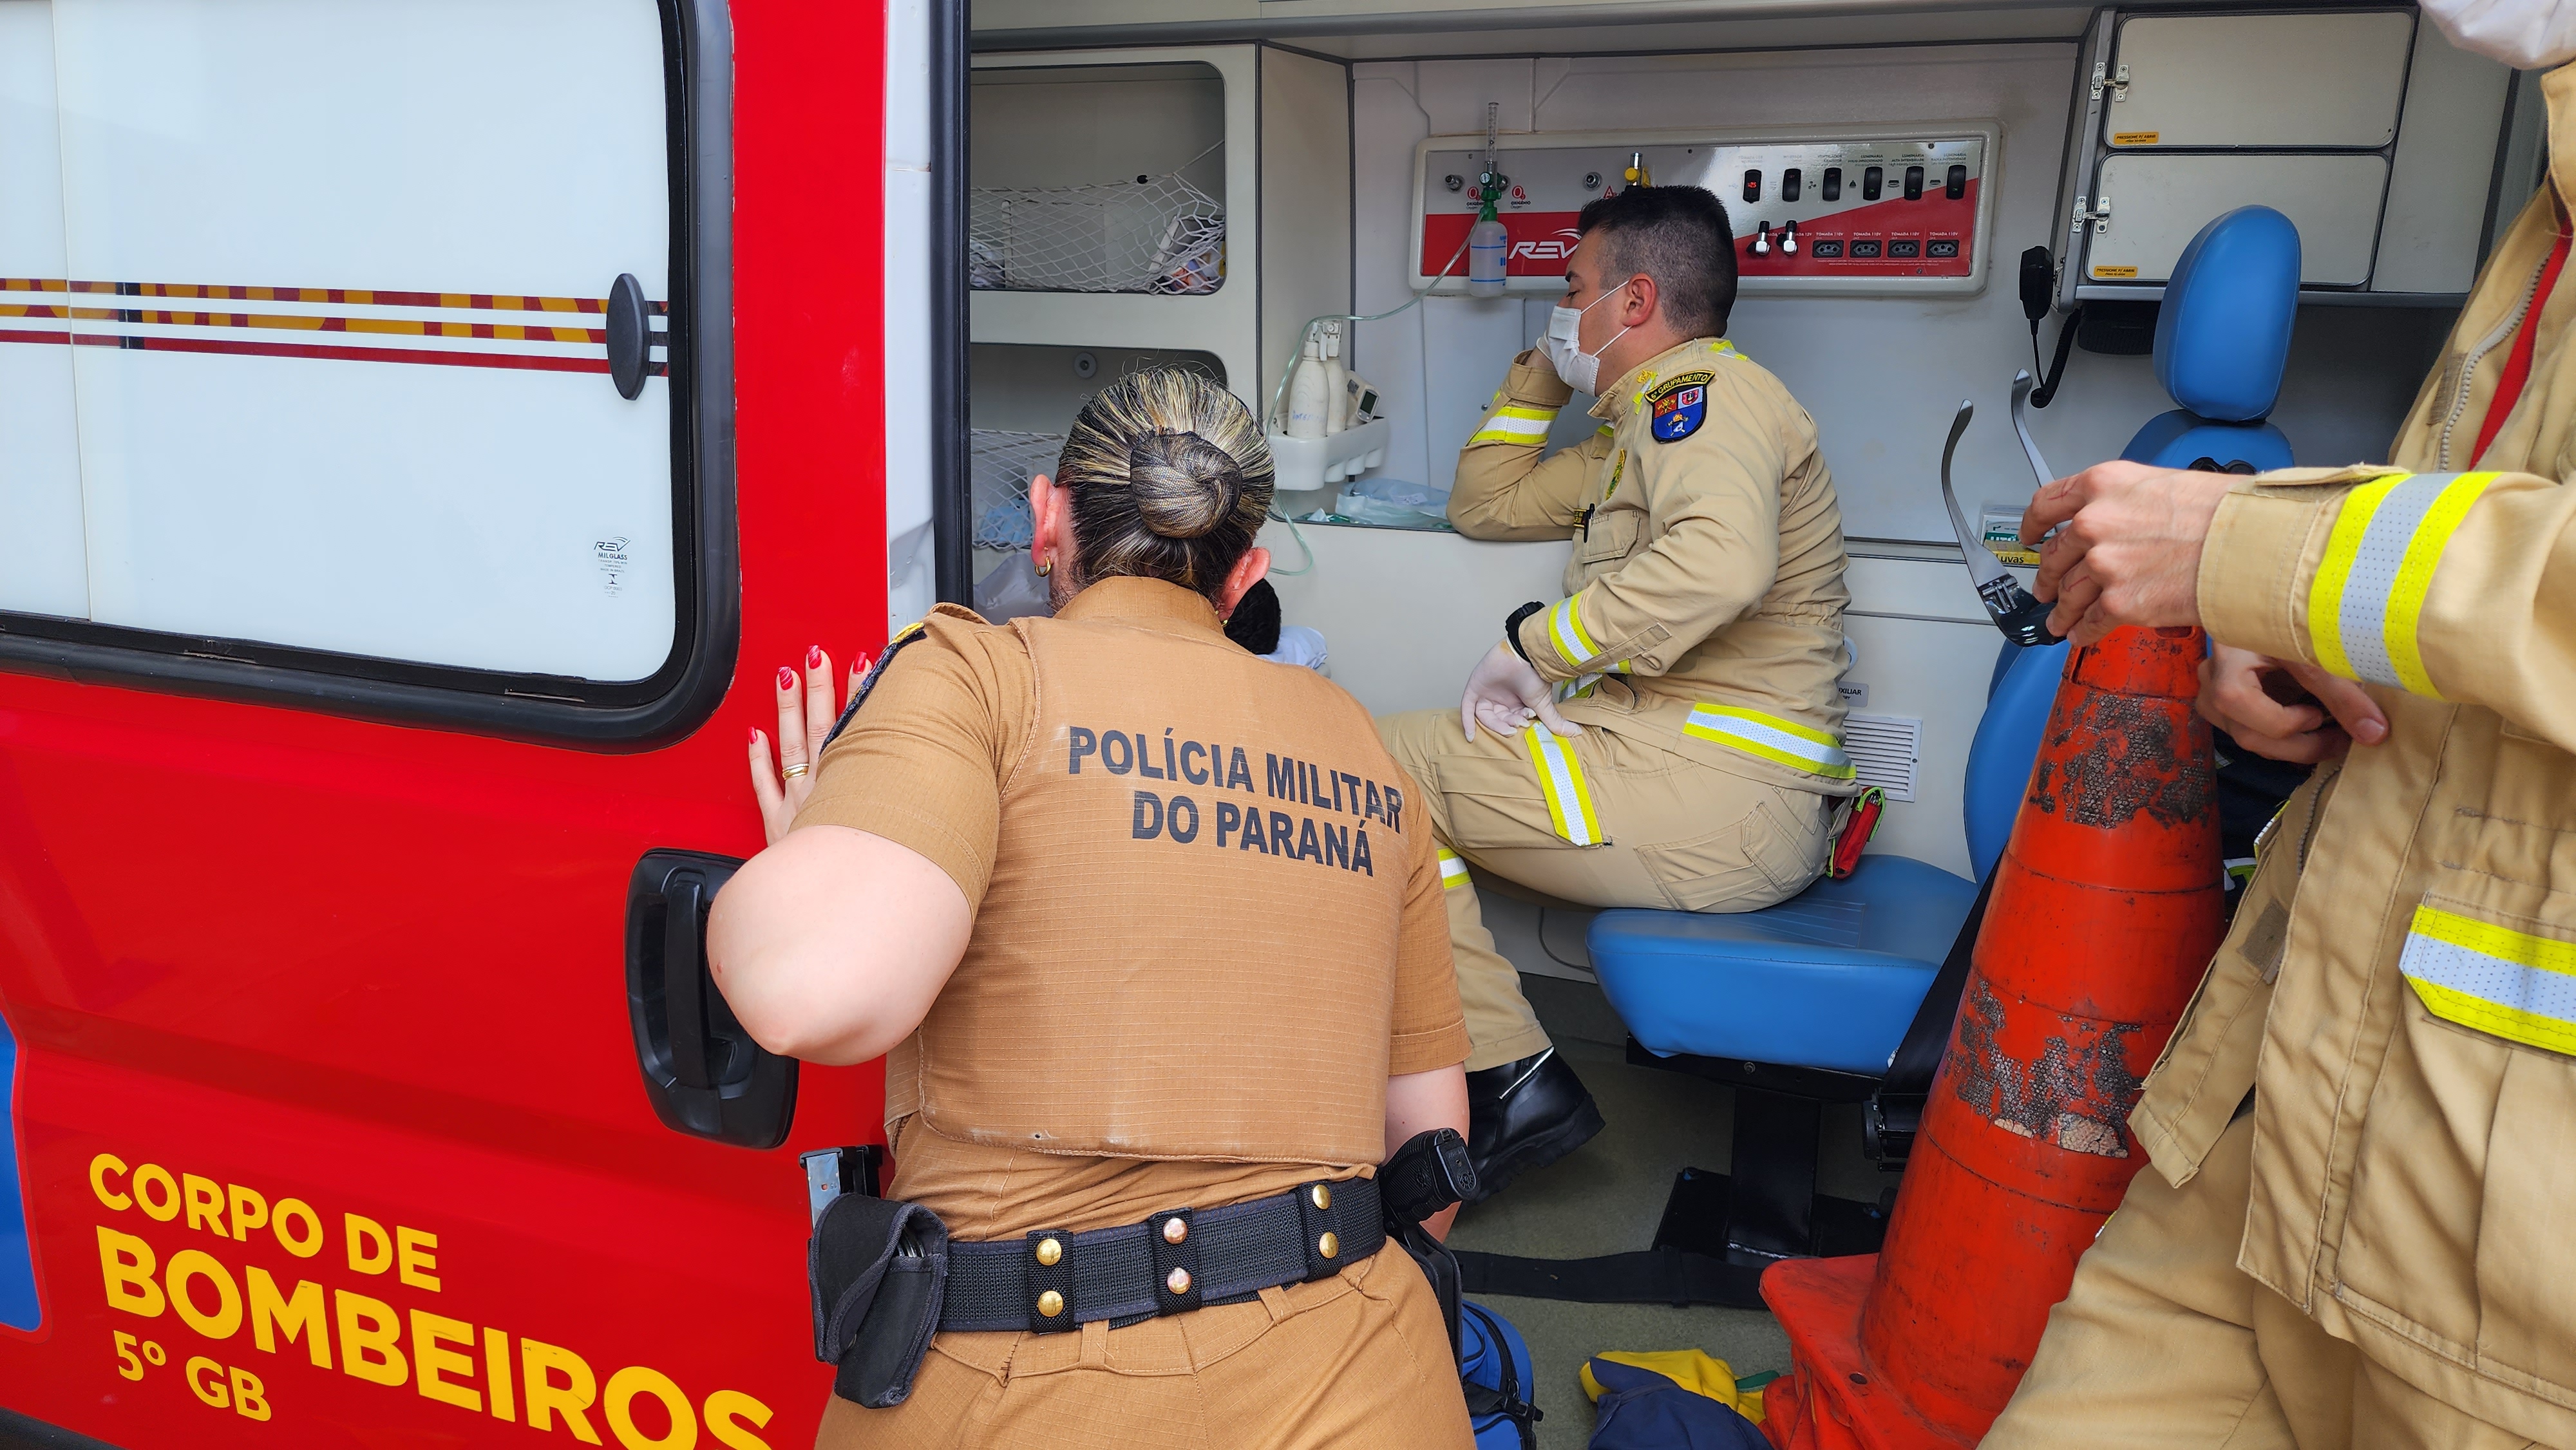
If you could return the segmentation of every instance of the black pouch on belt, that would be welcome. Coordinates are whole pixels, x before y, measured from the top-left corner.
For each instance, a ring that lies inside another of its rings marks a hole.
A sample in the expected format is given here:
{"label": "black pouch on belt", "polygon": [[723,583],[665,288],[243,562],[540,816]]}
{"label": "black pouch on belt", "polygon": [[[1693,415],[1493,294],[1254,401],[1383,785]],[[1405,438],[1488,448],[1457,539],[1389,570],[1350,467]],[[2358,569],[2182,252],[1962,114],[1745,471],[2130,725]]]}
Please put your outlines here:
{"label": "black pouch on belt", "polygon": [[940,1318],[948,1268],[948,1234],[943,1222],[928,1207],[853,1193],[835,1198],[817,1221],[808,1248],[817,1359],[838,1367],[833,1389],[838,1396],[868,1408],[888,1408],[904,1402]]}
{"label": "black pouch on belt", "polygon": [[1454,1129],[1442,1128],[1416,1135],[1387,1160],[1376,1175],[1388,1234],[1400,1243],[1425,1274],[1439,1301],[1455,1357],[1463,1352],[1460,1269],[1452,1252],[1421,1226],[1423,1220],[1475,1193],[1478,1181],[1464,1141]]}

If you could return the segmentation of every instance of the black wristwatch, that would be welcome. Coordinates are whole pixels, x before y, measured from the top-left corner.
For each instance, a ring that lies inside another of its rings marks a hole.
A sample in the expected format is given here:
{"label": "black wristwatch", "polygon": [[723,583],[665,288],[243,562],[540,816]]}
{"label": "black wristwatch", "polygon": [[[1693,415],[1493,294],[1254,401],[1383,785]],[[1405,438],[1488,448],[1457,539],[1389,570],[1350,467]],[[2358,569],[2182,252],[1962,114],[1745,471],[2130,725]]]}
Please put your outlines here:
{"label": "black wristwatch", "polygon": [[1527,618],[1546,609],[1546,605],[1539,601],[1531,601],[1515,609],[1507,618],[1504,631],[1504,638],[1509,647],[1527,663],[1535,664],[1530,659],[1518,636],[1519,627]]}

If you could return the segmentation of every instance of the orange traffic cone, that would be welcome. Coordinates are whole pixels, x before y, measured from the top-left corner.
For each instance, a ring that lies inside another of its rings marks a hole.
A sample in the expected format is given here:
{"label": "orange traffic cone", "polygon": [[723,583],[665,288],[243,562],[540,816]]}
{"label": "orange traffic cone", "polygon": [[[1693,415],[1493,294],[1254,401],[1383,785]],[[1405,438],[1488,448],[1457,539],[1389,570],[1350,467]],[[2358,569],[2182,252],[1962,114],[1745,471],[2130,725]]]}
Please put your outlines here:
{"label": "orange traffic cone", "polygon": [[1765,1272],[1761,1291],[1791,1336],[1793,1369],[1766,1389],[1767,1432],[1783,1450],[1887,1450],[1974,1445],[2009,1399],[2082,1255],[2144,1161],[2125,1119],[2223,933],[2223,904],[2211,735],[2192,709],[2204,639],[2197,629],[2124,629],[2072,655],[1983,923],[1947,1056],[1934,1085],[1880,1255],[1781,1262]]}

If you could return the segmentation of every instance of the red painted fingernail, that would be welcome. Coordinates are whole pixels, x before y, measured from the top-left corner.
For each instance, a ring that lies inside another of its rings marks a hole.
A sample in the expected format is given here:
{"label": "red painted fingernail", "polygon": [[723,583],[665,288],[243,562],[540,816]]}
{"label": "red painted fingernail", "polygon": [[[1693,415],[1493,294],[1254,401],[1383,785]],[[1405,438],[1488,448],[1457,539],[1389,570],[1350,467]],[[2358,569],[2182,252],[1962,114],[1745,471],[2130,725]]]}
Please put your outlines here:
{"label": "red painted fingernail", "polygon": [[755,744],[760,743],[763,739],[761,731],[756,728],[750,728],[749,735],[749,742]]}
{"label": "red painted fingernail", "polygon": [[817,646],[810,646],[806,659],[806,664],[809,669],[822,667],[825,661],[824,652]]}
{"label": "red painted fingernail", "polygon": [[781,667],[778,672],[777,679],[778,688],[782,690],[788,690],[793,688],[796,682],[796,676],[794,671],[787,667]]}

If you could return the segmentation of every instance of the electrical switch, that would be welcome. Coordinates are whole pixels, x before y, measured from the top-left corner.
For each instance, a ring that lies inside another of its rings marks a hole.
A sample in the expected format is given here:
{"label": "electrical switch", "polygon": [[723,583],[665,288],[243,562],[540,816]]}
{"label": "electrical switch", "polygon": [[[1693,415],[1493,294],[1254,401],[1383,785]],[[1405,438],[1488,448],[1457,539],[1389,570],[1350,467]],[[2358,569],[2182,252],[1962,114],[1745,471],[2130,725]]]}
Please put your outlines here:
{"label": "electrical switch", "polygon": [[1911,201],[1921,199],[1924,188],[1925,169],[1918,165],[1906,167],[1904,177],[1904,199]]}
{"label": "electrical switch", "polygon": [[1946,175],[1945,194],[1948,199],[1955,200],[1963,199],[1967,180],[1967,169],[1964,165],[1954,164],[1948,167]]}
{"label": "electrical switch", "polygon": [[1780,198],[1785,204],[1799,202],[1802,184],[1802,174],[1800,168],[1787,168],[1782,174],[1780,190]]}
{"label": "electrical switch", "polygon": [[1793,219],[1784,223],[1778,246],[1779,251],[1784,255],[1794,255],[1798,252],[1797,222]]}
{"label": "electrical switch", "polygon": [[1766,256],[1772,251],[1771,232],[1770,224],[1765,220],[1758,223],[1758,230],[1755,238],[1748,249],[1752,256]]}
{"label": "electrical switch", "polygon": [[1838,167],[1827,167],[1822,174],[1821,183],[1821,199],[1827,202],[1839,201],[1842,188],[1842,170]]}
{"label": "electrical switch", "polygon": [[1862,196],[1864,200],[1873,201],[1880,199],[1883,188],[1884,172],[1882,167],[1873,165],[1864,168],[1862,182]]}
{"label": "electrical switch", "polygon": [[1748,169],[1744,174],[1742,190],[1742,197],[1745,202],[1758,202],[1761,197],[1761,186],[1762,174],[1759,169]]}

